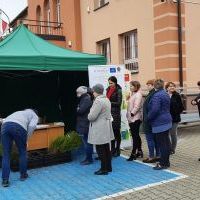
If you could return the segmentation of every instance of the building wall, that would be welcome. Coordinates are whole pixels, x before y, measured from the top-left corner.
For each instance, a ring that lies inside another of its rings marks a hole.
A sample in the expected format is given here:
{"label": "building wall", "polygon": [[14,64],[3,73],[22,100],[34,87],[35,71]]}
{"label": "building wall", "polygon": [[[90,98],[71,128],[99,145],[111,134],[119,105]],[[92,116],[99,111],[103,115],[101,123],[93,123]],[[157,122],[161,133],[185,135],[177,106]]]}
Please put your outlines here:
{"label": "building wall", "polygon": [[[162,78],[166,81],[172,81],[179,84],[179,61],[178,38],[178,20],[177,7],[177,3],[175,3],[171,0],[167,0],[163,2],[159,0],[154,0],[154,8],[153,6],[154,14],[154,27],[155,49],[155,62],[156,78]],[[186,32],[182,31],[182,50],[183,60],[182,58],[183,64],[183,83],[186,84],[186,52],[185,37],[185,33]],[[183,3],[181,8],[182,14],[182,23],[183,31],[185,28],[185,8]]]}
{"label": "building wall", "polygon": [[82,38],[82,42],[83,52],[96,53],[96,42],[109,38],[110,38],[111,48],[111,64],[122,64],[121,54],[122,54],[121,44],[119,35],[132,30],[137,29],[138,35],[138,45],[139,73],[133,75],[133,80],[140,80],[143,85],[145,84],[148,79],[155,78],[155,71],[154,48],[154,36],[153,13],[153,1],[149,0],[110,0],[109,4],[95,11],[94,10],[94,0],[81,0],[81,10]]}
{"label": "building wall", "polygon": [[[63,34],[66,38],[66,41],[63,42],[59,41],[52,41],[53,43],[58,45],[64,47],[70,48],[74,50],[81,50],[82,46],[81,45],[81,30],[80,9],[80,0],[60,0],[61,6],[61,21],[63,24]],[[42,20],[46,20],[44,17],[44,4],[45,0],[28,0],[28,14],[27,19],[36,20],[36,9],[38,5],[41,7],[42,15]],[[56,16],[54,11],[53,13],[53,5],[55,2],[54,0],[50,0],[51,18],[51,22],[56,22]],[[71,42],[72,46],[68,46],[69,42]]]}
{"label": "building wall", "polygon": [[199,57],[200,49],[200,44],[199,40],[200,36],[200,0],[193,1],[199,4],[186,3],[185,6],[186,26],[185,32],[186,38],[186,55],[187,75],[187,84],[189,87],[194,86],[196,86],[196,82],[200,80],[200,55]]}

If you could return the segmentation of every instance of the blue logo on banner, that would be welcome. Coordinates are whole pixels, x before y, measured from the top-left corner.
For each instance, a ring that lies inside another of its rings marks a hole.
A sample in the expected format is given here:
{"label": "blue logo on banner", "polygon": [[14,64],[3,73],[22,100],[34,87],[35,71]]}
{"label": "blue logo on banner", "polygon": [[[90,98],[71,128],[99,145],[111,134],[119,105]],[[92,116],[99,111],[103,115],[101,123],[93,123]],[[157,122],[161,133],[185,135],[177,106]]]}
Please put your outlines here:
{"label": "blue logo on banner", "polygon": [[116,68],[110,68],[110,73],[116,73]]}

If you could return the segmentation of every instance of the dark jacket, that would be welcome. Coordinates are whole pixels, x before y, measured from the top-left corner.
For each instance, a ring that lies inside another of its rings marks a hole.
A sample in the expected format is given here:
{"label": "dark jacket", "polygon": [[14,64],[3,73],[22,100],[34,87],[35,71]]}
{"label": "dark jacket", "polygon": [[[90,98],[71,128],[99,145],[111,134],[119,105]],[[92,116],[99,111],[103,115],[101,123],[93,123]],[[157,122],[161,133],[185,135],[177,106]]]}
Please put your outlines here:
{"label": "dark jacket", "polygon": [[[113,129],[120,129],[121,125],[121,112],[122,96],[122,90],[121,86],[117,84],[116,87],[116,89],[111,96],[109,100],[110,100],[111,104],[111,113],[113,118],[113,122],[112,123]],[[107,89],[107,94],[109,90],[109,86]]]}
{"label": "dark jacket", "polygon": [[89,94],[84,94],[80,97],[80,101],[77,108],[77,116],[76,129],[78,133],[82,135],[83,134],[88,134],[89,128],[89,124],[88,115],[90,111],[91,105],[92,107],[92,102],[91,98]]}
{"label": "dark jacket", "polygon": [[196,101],[197,107],[198,107],[199,115],[200,117],[200,102],[197,101],[200,99],[200,94],[193,100]]}
{"label": "dark jacket", "polygon": [[178,92],[174,92],[171,97],[170,102],[170,111],[172,118],[172,122],[176,123],[181,121],[180,113],[181,114],[183,112],[184,108],[181,98],[180,94]]}
{"label": "dark jacket", "polygon": [[156,92],[152,97],[148,105],[148,119],[150,123],[152,128],[157,127],[158,127],[169,124],[173,121],[172,120],[170,112],[170,98],[166,91],[162,89],[163,90],[156,91]]}
{"label": "dark jacket", "polygon": [[150,101],[150,100],[155,93],[156,92],[155,89],[153,89],[150,91],[149,92],[146,97],[143,104],[143,129],[145,134],[151,133],[152,129],[151,131],[151,127],[148,121],[148,105]]}

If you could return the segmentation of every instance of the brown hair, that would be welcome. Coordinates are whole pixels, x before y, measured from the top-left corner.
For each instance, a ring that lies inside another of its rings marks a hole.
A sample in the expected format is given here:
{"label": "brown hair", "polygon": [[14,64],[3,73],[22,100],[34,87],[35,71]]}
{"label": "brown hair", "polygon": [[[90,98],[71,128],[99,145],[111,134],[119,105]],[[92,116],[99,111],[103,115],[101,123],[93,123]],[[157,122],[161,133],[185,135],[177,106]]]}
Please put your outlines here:
{"label": "brown hair", "polygon": [[155,81],[155,79],[150,79],[152,80],[148,80],[146,83],[147,86],[149,84],[153,86]]}
{"label": "brown hair", "polygon": [[131,81],[130,84],[136,88],[136,92],[137,91],[140,89],[141,85],[139,81]]}
{"label": "brown hair", "polygon": [[171,85],[174,85],[172,86],[176,87],[176,84],[172,82],[167,82],[165,86],[165,90],[166,89]]}

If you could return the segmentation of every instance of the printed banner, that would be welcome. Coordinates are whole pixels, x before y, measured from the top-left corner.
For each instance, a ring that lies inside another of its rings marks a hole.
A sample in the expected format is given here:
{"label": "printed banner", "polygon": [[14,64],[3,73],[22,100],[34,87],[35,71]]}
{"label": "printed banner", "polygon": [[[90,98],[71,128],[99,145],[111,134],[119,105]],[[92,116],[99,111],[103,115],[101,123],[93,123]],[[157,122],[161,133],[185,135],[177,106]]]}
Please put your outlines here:
{"label": "printed banner", "polygon": [[104,86],[105,90],[104,89],[104,94],[106,93],[106,89],[109,85],[108,82],[108,78],[111,76],[115,76],[117,79],[118,83],[122,88],[122,97],[123,95],[121,110],[121,138],[122,136],[121,148],[130,147],[131,145],[131,140],[129,130],[129,126],[126,117],[127,106],[126,97],[129,93],[129,83],[131,79],[131,73],[126,70],[124,65],[101,65],[103,66],[97,65],[91,65],[93,66],[88,66],[89,80],[89,84],[92,88],[95,84],[100,83]]}

